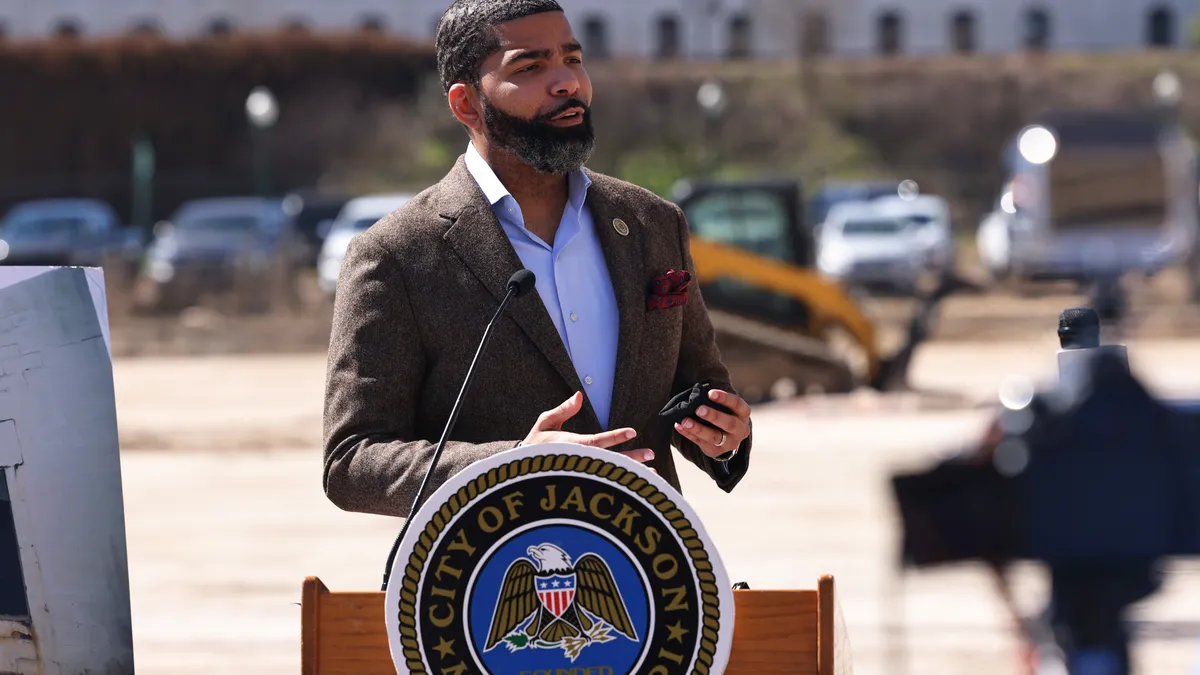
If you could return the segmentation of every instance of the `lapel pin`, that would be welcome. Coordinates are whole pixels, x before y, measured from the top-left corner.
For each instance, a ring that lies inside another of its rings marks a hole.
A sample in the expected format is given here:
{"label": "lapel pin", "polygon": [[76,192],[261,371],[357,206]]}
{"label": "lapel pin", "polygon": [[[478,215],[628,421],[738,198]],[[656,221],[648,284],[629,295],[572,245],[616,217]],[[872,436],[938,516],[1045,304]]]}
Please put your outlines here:
{"label": "lapel pin", "polygon": [[622,236],[627,236],[630,231],[628,226],[623,220],[619,218],[615,218],[612,223],[615,230]]}

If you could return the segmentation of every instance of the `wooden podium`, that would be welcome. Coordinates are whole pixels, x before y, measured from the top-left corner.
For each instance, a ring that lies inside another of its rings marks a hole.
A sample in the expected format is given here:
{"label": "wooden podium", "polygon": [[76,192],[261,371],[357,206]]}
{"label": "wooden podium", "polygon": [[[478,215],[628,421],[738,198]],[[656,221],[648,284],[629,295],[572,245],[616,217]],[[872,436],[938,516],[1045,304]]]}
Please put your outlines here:
{"label": "wooden podium", "polygon": [[[732,652],[725,673],[732,675],[841,675],[852,673],[851,655],[834,589],[834,577],[826,575],[819,578],[816,590],[733,590],[736,611]],[[303,584],[301,609],[302,675],[396,675],[385,626],[384,592],[332,592],[316,577],[307,577]]]}

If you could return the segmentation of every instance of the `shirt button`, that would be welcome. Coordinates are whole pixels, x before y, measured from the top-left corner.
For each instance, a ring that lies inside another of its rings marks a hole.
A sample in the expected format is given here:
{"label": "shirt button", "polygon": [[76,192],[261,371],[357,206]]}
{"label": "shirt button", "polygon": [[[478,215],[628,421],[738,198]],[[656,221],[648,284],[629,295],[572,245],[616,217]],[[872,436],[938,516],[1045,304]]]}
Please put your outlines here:
{"label": "shirt button", "polygon": [[585,383],[589,385],[593,384],[593,379],[591,376],[587,376],[586,378],[585,376]]}
{"label": "shirt button", "polygon": [[573,312],[570,315],[570,319],[572,322],[576,322],[578,318],[577,314]]}

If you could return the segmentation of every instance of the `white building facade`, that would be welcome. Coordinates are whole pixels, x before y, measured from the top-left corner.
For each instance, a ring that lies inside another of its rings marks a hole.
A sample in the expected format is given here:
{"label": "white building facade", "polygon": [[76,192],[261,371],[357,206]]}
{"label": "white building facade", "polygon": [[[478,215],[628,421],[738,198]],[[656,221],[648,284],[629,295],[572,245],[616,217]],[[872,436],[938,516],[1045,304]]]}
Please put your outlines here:
{"label": "white building facade", "polygon": [[848,56],[888,52],[923,54],[956,52],[1004,53],[1031,48],[1053,51],[1099,51],[1186,47],[1189,43],[1189,26],[1200,3],[1195,0],[1009,0],[1002,2],[947,0],[838,0],[831,30],[834,51]]}
{"label": "white building facade", "polygon": [[[807,52],[856,57],[884,54],[931,54],[957,52],[1001,53],[1030,48],[1073,51],[1119,50],[1184,47],[1190,42],[1190,25],[1200,0],[860,0],[561,0],[592,59],[616,56],[647,58],[791,58]],[[430,39],[436,22],[448,0],[104,0],[0,0],[0,35],[15,38],[78,34],[91,37],[150,30],[171,37],[191,37],[234,31],[289,27],[316,31],[376,30],[417,39]]]}

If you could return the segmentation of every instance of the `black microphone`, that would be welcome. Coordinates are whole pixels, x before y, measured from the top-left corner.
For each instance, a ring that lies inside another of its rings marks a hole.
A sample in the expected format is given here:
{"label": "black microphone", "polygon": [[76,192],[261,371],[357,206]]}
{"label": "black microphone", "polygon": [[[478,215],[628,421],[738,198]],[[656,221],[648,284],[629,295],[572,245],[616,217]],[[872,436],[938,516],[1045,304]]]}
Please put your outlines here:
{"label": "black microphone", "polygon": [[1058,329],[1060,345],[1057,356],[1059,371],[1059,382],[1063,384],[1079,383],[1087,380],[1094,371],[1095,357],[1102,355],[1117,360],[1123,367],[1128,368],[1128,358],[1126,348],[1122,345],[1109,345],[1101,346],[1101,326],[1099,313],[1091,307],[1071,307],[1060,313]]}
{"label": "black microphone", "polygon": [[436,447],[427,471],[415,497],[408,516],[389,553],[383,576],[383,582],[381,590],[386,591],[394,560],[403,539],[417,511],[422,497],[430,481],[453,428],[457,420],[464,397],[474,377],[475,368],[481,355],[491,338],[492,328],[509,301],[527,293],[535,287],[536,275],[528,269],[521,269],[514,273],[507,283],[507,292],[485,329],[482,339],[470,366],[441,437]]}
{"label": "black microphone", "polygon": [[1073,307],[1065,310],[1061,313],[1059,318],[1058,333],[1061,349],[1083,349],[1096,348],[1100,346],[1100,323],[1098,313],[1090,307]]}

